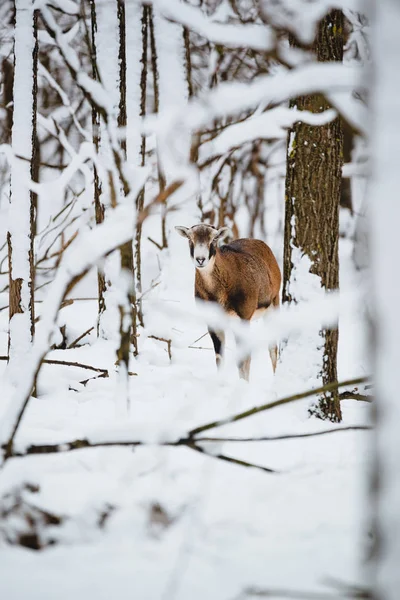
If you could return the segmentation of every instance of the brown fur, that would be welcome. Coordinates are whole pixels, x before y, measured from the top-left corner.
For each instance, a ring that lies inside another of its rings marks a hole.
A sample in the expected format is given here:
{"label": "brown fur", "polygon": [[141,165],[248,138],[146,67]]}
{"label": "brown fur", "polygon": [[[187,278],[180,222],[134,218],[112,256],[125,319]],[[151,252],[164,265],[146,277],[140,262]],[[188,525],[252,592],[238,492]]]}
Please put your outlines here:
{"label": "brown fur", "polygon": [[281,281],[280,269],[270,248],[262,240],[248,239],[240,239],[216,249],[215,261],[210,275],[196,269],[195,288],[196,297],[209,301],[217,301],[227,312],[237,314],[241,319],[250,320],[253,316],[257,309],[267,309],[270,305],[279,306],[279,292]]}

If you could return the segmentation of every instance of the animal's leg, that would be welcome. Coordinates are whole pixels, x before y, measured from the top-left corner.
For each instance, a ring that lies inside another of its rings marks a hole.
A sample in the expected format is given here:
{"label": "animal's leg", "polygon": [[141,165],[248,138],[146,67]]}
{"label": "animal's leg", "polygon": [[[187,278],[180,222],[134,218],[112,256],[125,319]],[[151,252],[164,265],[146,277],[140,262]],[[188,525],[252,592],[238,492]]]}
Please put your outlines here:
{"label": "animal's leg", "polygon": [[[272,344],[269,348],[269,352],[272,364],[273,370],[275,374],[278,357],[278,346],[275,342],[275,344]],[[273,299],[272,304],[275,309],[278,309],[280,303],[279,299],[279,295],[278,295]]]}
{"label": "animal's leg", "polygon": [[[243,351],[243,345],[244,339],[240,336],[236,335],[235,337],[236,341],[237,351],[239,358],[238,362],[239,374],[240,378],[249,381],[250,370],[251,360],[251,355]],[[249,321],[243,319],[242,322],[249,324]]]}
{"label": "animal's leg", "polygon": [[269,352],[272,364],[273,370],[274,374],[276,370],[277,361],[278,357],[278,349],[277,345],[274,345],[269,347]]}
{"label": "animal's leg", "polygon": [[225,335],[224,331],[216,331],[209,329],[209,333],[211,337],[214,346],[216,362],[218,369],[221,365],[224,350],[225,340]]}
{"label": "animal's leg", "polygon": [[247,356],[244,360],[239,361],[238,368],[239,366],[239,372],[240,378],[249,381],[250,368],[251,362],[251,356]]}

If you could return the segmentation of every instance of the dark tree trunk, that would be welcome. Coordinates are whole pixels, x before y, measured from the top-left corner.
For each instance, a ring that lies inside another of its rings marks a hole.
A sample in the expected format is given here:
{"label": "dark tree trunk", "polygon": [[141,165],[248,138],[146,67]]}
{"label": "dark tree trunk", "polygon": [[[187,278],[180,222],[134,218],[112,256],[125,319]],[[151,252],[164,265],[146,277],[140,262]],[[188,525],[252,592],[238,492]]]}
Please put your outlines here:
{"label": "dark tree trunk", "polygon": [[[148,14],[148,18],[150,37],[151,59],[153,78],[154,100],[154,112],[159,113],[159,95],[158,72],[158,62],[154,26],[154,16],[153,9],[150,7]],[[167,210],[166,201],[163,201],[161,208],[161,249],[167,248],[168,244],[166,230],[166,214]],[[166,180],[158,162],[157,166],[159,186],[160,193],[162,193],[166,186]]]}
{"label": "dark tree trunk", "polygon": [[[346,208],[353,214],[352,194],[351,185],[351,177],[342,178],[341,189],[340,207]],[[343,163],[351,163],[354,135],[350,128],[343,124]]]}
{"label": "dark tree trunk", "polygon": [[[322,286],[327,290],[339,288],[338,240],[339,236],[339,208],[341,184],[341,171],[343,159],[343,134],[340,118],[324,126],[315,127],[301,123],[296,124],[288,136],[288,150],[286,184],[286,204],[285,225],[283,302],[296,301],[290,294],[289,285],[293,267],[292,253],[295,248],[308,255],[311,262],[310,272],[320,277]],[[335,9],[321,21],[314,45],[314,51],[319,61],[343,61],[343,13]],[[323,363],[321,376],[324,384],[337,381],[337,363],[338,329],[321,331],[323,350]],[[337,391],[320,396],[315,412],[320,416],[335,421],[341,421],[340,404]],[[299,109],[319,113],[330,107],[327,101],[318,95],[300,97],[291,103]]]}
{"label": "dark tree trunk", "polygon": [[11,139],[11,135],[13,112],[13,93],[14,71],[14,67],[11,61],[7,58],[3,58],[1,67],[2,73],[2,92],[1,105],[4,109],[6,114],[4,119],[0,122],[0,143],[10,143]]}
{"label": "dark tree trunk", "polygon": [[[146,113],[147,79],[147,66],[148,44],[148,25],[150,6],[143,6],[142,11],[142,66],[140,86],[141,90],[140,116],[144,117]],[[136,273],[137,289],[140,294],[142,293],[141,251],[142,224],[141,219],[138,219],[136,227],[135,246]],[[144,187],[138,195],[136,206],[138,216],[142,212],[144,207],[145,192]],[[141,146],[141,166],[145,167],[146,145],[146,137],[143,135]],[[138,303],[138,319],[141,326],[144,326],[142,307],[141,300]]]}
{"label": "dark tree trunk", "polygon": [[[95,0],[90,0],[91,16],[91,28],[90,51],[92,73],[93,79],[100,80],[97,66],[96,49],[96,42],[97,22]],[[104,221],[104,215],[105,211],[103,203],[101,201],[101,181],[95,165],[94,166],[94,199],[96,223],[99,224]],[[102,315],[106,309],[105,302],[106,284],[104,271],[99,268],[97,272],[98,282],[98,316]],[[97,154],[99,150],[100,132],[100,117],[99,113],[93,105],[92,108],[92,121],[93,141]],[[100,317],[97,322],[97,333],[99,336],[100,330]]]}
{"label": "dark tree trunk", "polygon": [[[119,305],[120,321],[119,327],[120,345],[117,352],[118,364],[124,363],[128,372],[130,344],[133,344],[135,356],[138,352],[137,341],[137,319],[136,296],[134,281],[135,274],[132,243],[128,242],[120,247],[120,264],[121,270],[127,269],[132,275],[132,285],[125,305]],[[115,0],[118,22],[118,68],[119,94],[117,123],[119,127],[126,127],[127,122],[126,99],[126,40],[125,17],[125,0]],[[91,18],[92,28],[90,41],[92,69],[93,76],[100,81],[101,66],[98,62],[96,45],[97,23],[96,5],[94,0],[91,0]],[[106,310],[106,295],[108,288],[117,282],[107,280],[106,274],[99,270],[98,275],[99,309],[98,334],[100,329],[100,319]],[[102,223],[105,216],[105,208],[102,196],[102,183],[95,168],[94,175],[94,194],[96,222]],[[129,191],[126,182],[122,180],[115,182],[110,170],[108,176],[111,196],[110,205],[114,208],[118,203],[119,191],[126,197]],[[94,106],[92,112],[93,137],[96,148],[98,151],[102,135],[107,136],[106,132],[101,133],[101,116]],[[121,144],[122,157],[126,161],[126,142],[122,139]]]}
{"label": "dark tree trunk", "polygon": [[[125,269],[132,274],[132,284],[128,299],[130,310],[129,320],[127,319],[126,310],[123,306],[120,306],[120,313],[121,317],[120,326],[120,330],[121,338],[120,347],[117,353],[119,364],[122,360],[126,366],[127,373],[129,369],[129,354],[130,344],[133,344],[135,357],[138,353],[137,332],[137,309],[136,300],[135,269],[132,244],[130,241],[120,247],[121,270]],[[118,120],[118,126],[126,128],[127,121],[126,98],[126,33],[125,10],[125,0],[117,0],[118,6],[119,38],[119,61],[120,71],[119,75],[120,87],[120,96]],[[124,155],[126,161],[126,143],[124,139],[120,145]],[[124,190],[124,195],[127,196],[127,190]]]}

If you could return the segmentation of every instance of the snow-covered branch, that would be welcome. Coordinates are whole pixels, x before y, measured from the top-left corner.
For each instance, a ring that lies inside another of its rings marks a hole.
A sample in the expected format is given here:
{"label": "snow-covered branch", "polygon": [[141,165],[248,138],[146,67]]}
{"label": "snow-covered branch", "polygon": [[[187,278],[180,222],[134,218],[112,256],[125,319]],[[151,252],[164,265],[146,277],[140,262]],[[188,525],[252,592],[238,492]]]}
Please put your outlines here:
{"label": "snow-covered branch", "polygon": [[227,128],[210,142],[203,144],[202,149],[202,156],[205,155],[205,159],[215,156],[219,156],[247,142],[262,139],[274,140],[279,139],[286,139],[288,129],[295,123],[299,121],[312,125],[323,125],[336,118],[337,114],[333,109],[317,114],[306,111],[300,111],[292,110],[286,107],[277,107],[259,115],[251,117],[239,123],[234,124]]}
{"label": "snow-covered branch", "polygon": [[[28,403],[34,382],[43,359],[48,351],[58,312],[62,302],[77,282],[102,258],[123,244],[132,239],[134,230],[132,226],[135,222],[134,202],[132,201],[111,211],[106,221],[92,230],[80,233],[74,242],[65,252],[53,282],[50,287],[43,306],[41,326],[36,336],[31,350],[25,364],[25,376],[16,387],[15,392],[10,395],[8,406],[2,418],[0,438],[2,445],[7,444],[8,452],[12,451],[13,440],[26,407]],[[132,192],[134,199],[146,181],[144,175],[142,181],[138,180],[136,189]]]}
{"label": "snow-covered branch", "polygon": [[250,48],[264,52],[270,52],[274,50],[276,42],[276,35],[272,27],[256,24],[245,24],[223,23],[218,22],[206,16],[202,10],[187,3],[176,0],[147,0],[162,13],[165,18],[172,20],[186,27],[190,30],[202,36],[210,42],[224,46],[228,48]]}

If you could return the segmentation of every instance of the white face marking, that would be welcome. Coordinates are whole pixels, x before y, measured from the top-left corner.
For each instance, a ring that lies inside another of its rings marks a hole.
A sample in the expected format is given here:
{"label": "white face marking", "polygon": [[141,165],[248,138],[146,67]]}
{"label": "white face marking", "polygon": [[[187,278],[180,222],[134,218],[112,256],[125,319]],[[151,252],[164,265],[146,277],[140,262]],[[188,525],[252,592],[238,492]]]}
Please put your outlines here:
{"label": "white face marking", "polygon": [[203,243],[195,243],[194,246],[193,260],[195,267],[201,270],[205,269],[209,265],[210,261],[209,256],[209,246]]}

